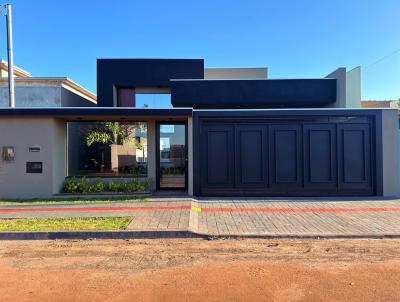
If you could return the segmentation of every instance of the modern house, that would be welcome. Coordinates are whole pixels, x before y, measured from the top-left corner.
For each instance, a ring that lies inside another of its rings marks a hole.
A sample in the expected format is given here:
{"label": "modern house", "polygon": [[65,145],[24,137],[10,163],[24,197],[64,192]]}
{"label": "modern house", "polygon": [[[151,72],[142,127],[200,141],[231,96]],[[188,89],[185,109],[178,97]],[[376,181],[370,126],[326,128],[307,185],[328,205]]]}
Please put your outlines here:
{"label": "modern house", "polygon": [[0,164],[0,197],[28,197],[48,196],[59,193],[67,177],[131,178],[136,177],[154,179],[154,190],[180,190],[194,196],[345,196],[368,195],[391,196],[398,194],[397,152],[397,109],[360,109],[360,70],[340,68],[323,78],[303,79],[268,79],[268,68],[204,68],[204,59],[97,59],[97,106],[72,107],[4,108],[0,109],[0,147],[4,150]]}

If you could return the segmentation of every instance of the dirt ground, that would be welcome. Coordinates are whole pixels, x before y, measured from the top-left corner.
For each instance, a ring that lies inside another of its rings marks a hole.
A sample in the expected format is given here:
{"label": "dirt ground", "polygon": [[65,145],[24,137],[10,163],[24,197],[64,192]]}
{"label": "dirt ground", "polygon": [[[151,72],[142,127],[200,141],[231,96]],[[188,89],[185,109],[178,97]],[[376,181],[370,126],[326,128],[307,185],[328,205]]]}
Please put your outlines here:
{"label": "dirt ground", "polygon": [[86,241],[70,240],[42,241],[0,241],[0,301],[400,301],[400,239],[378,240],[284,240],[254,239],[236,240],[166,239],[162,240],[90,240]]}

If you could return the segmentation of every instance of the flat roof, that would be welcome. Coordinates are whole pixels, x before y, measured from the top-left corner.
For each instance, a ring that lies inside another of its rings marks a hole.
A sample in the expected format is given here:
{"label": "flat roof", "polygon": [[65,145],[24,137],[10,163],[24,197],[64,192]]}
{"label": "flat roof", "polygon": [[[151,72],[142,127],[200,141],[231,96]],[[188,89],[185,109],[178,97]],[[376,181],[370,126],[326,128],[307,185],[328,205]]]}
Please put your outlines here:
{"label": "flat roof", "polygon": [[149,116],[162,117],[188,117],[196,113],[208,115],[219,115],[225,113],[229,115],[237,115],[249,113],[259,115],[294,114],[294,115],[305,114],[340,114],[347,113],[351,114],[358,113],[366,114],[371,113],[373,114],[380,111],[397,110],[396,108],[281,108],[259,109],[203,109],[181,108],[156,109],[146,108],[118,107],[28,107],[21,107],[17,108],[0,108],[0,116],[40,116],[63,117],[100,117],[104,116],[111,117]]}
{"label": "flat roof", "polygon": [[26,116],[42,116],[60,118],[85,119],[104,118],[110,119],[113,118],[148,117],[161,117],[165,118],[182,117],[187,117],[192,116],[192,109],[190,108],[153,109],[147,108],[143,109],[127,107],[69,107],[39,108],[18,108],[0,108],[0,116],[11,116],[15,117]]}
{"label": "flat roof", "polygon": [[269,109],[205,109],[193,109],[193,116],[207,117],[213,118],[217,117],[218,118],[244,118],[253,117],[258,118],[271,117],[294,116],[362,116],[369,115],[373,116],[386,111],[398,111],[394,108],[273,108]]}

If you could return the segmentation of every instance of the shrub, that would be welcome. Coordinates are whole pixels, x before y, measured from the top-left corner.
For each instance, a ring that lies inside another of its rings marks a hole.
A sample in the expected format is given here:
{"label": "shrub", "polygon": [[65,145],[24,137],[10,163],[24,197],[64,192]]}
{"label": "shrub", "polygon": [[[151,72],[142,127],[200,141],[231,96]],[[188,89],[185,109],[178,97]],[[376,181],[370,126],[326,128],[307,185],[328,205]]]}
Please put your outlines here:
{"label": "shrub", "polygon": [[112,192],[118,192],[119,190],[120,184],[111,180],[111,182],[110,180],[106,187],[106,190]]}
{"label": "shrub", "polygon": [[124,181],[123,179],[116,181],[110,180],[108,183],[104,184],[100,178],[96,179],[93,183],[89,183],[86,177],[82,177],[78,182],[74,177],[67,179],[64,185],[64,193],[90,193],[113,192],[127,193],[140,192],[145,192],[150,190],[153,184],[153,180],[149,178],[145,179],[141,181],[137,178],[135,178],[129,182]]}
{"label": "shrub", "polygon": [[82,177],[80,181],[77,186],[78,186],[78,192],[83,193],[89,193],[90,191],[90,186],[88,182],[87,181],[86,177],[84,177],[86,176]]}
{"label": "shrub", "polygon": [[127,193],[131,191],[130,190],[131,188],[129,184],[123,181],[121,181],[120,185],[119,192]]}
{"label": "shrub", "polygon": [[75,177],[72,177],[67,180],[64,185],[64,192],[69,193],[77,193],[78,191],[78,185],[76,180]]}
{"label": "shrub", "polygon": [[128,184],[129,188],[129,191],[132,192],[137,192],[139,187],[140,187],[140,183],[138,179],[134,178],[136,179],[131,180],[133,181]]}
{"label": "shrub", "polygon": [[92,192],[104,192],[105,187],[102,181],[100,180],[102,179],[98,179],[90,185],[89,191]]}
{"label": "shrub", "polygon": [[150,178],[146,178],[143,182],[142,184],[144,189],[143,191],[149,191],[151,189],[153,182],[154,181]]}

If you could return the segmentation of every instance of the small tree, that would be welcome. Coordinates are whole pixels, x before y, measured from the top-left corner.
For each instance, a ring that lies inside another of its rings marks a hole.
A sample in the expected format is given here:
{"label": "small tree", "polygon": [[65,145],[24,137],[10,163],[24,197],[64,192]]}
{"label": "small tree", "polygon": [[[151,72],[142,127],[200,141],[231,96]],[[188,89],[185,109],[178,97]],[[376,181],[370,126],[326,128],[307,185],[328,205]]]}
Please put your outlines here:
{"label": "small tree", "polygon": [[[95,143],[97,143],[110,146],[114,144],[122,144],[134,142],[136,146],[137,144],[142,145],[134,138],[132,138],[132,127],[129,125],[123,125],[119,122],[104,122],[97,128],[89,131],[86,137],[86,143],[88,147],[92,146]],[[104,150],[102,147],[101,157],[100,172],[103,173],[104,171]]]}

